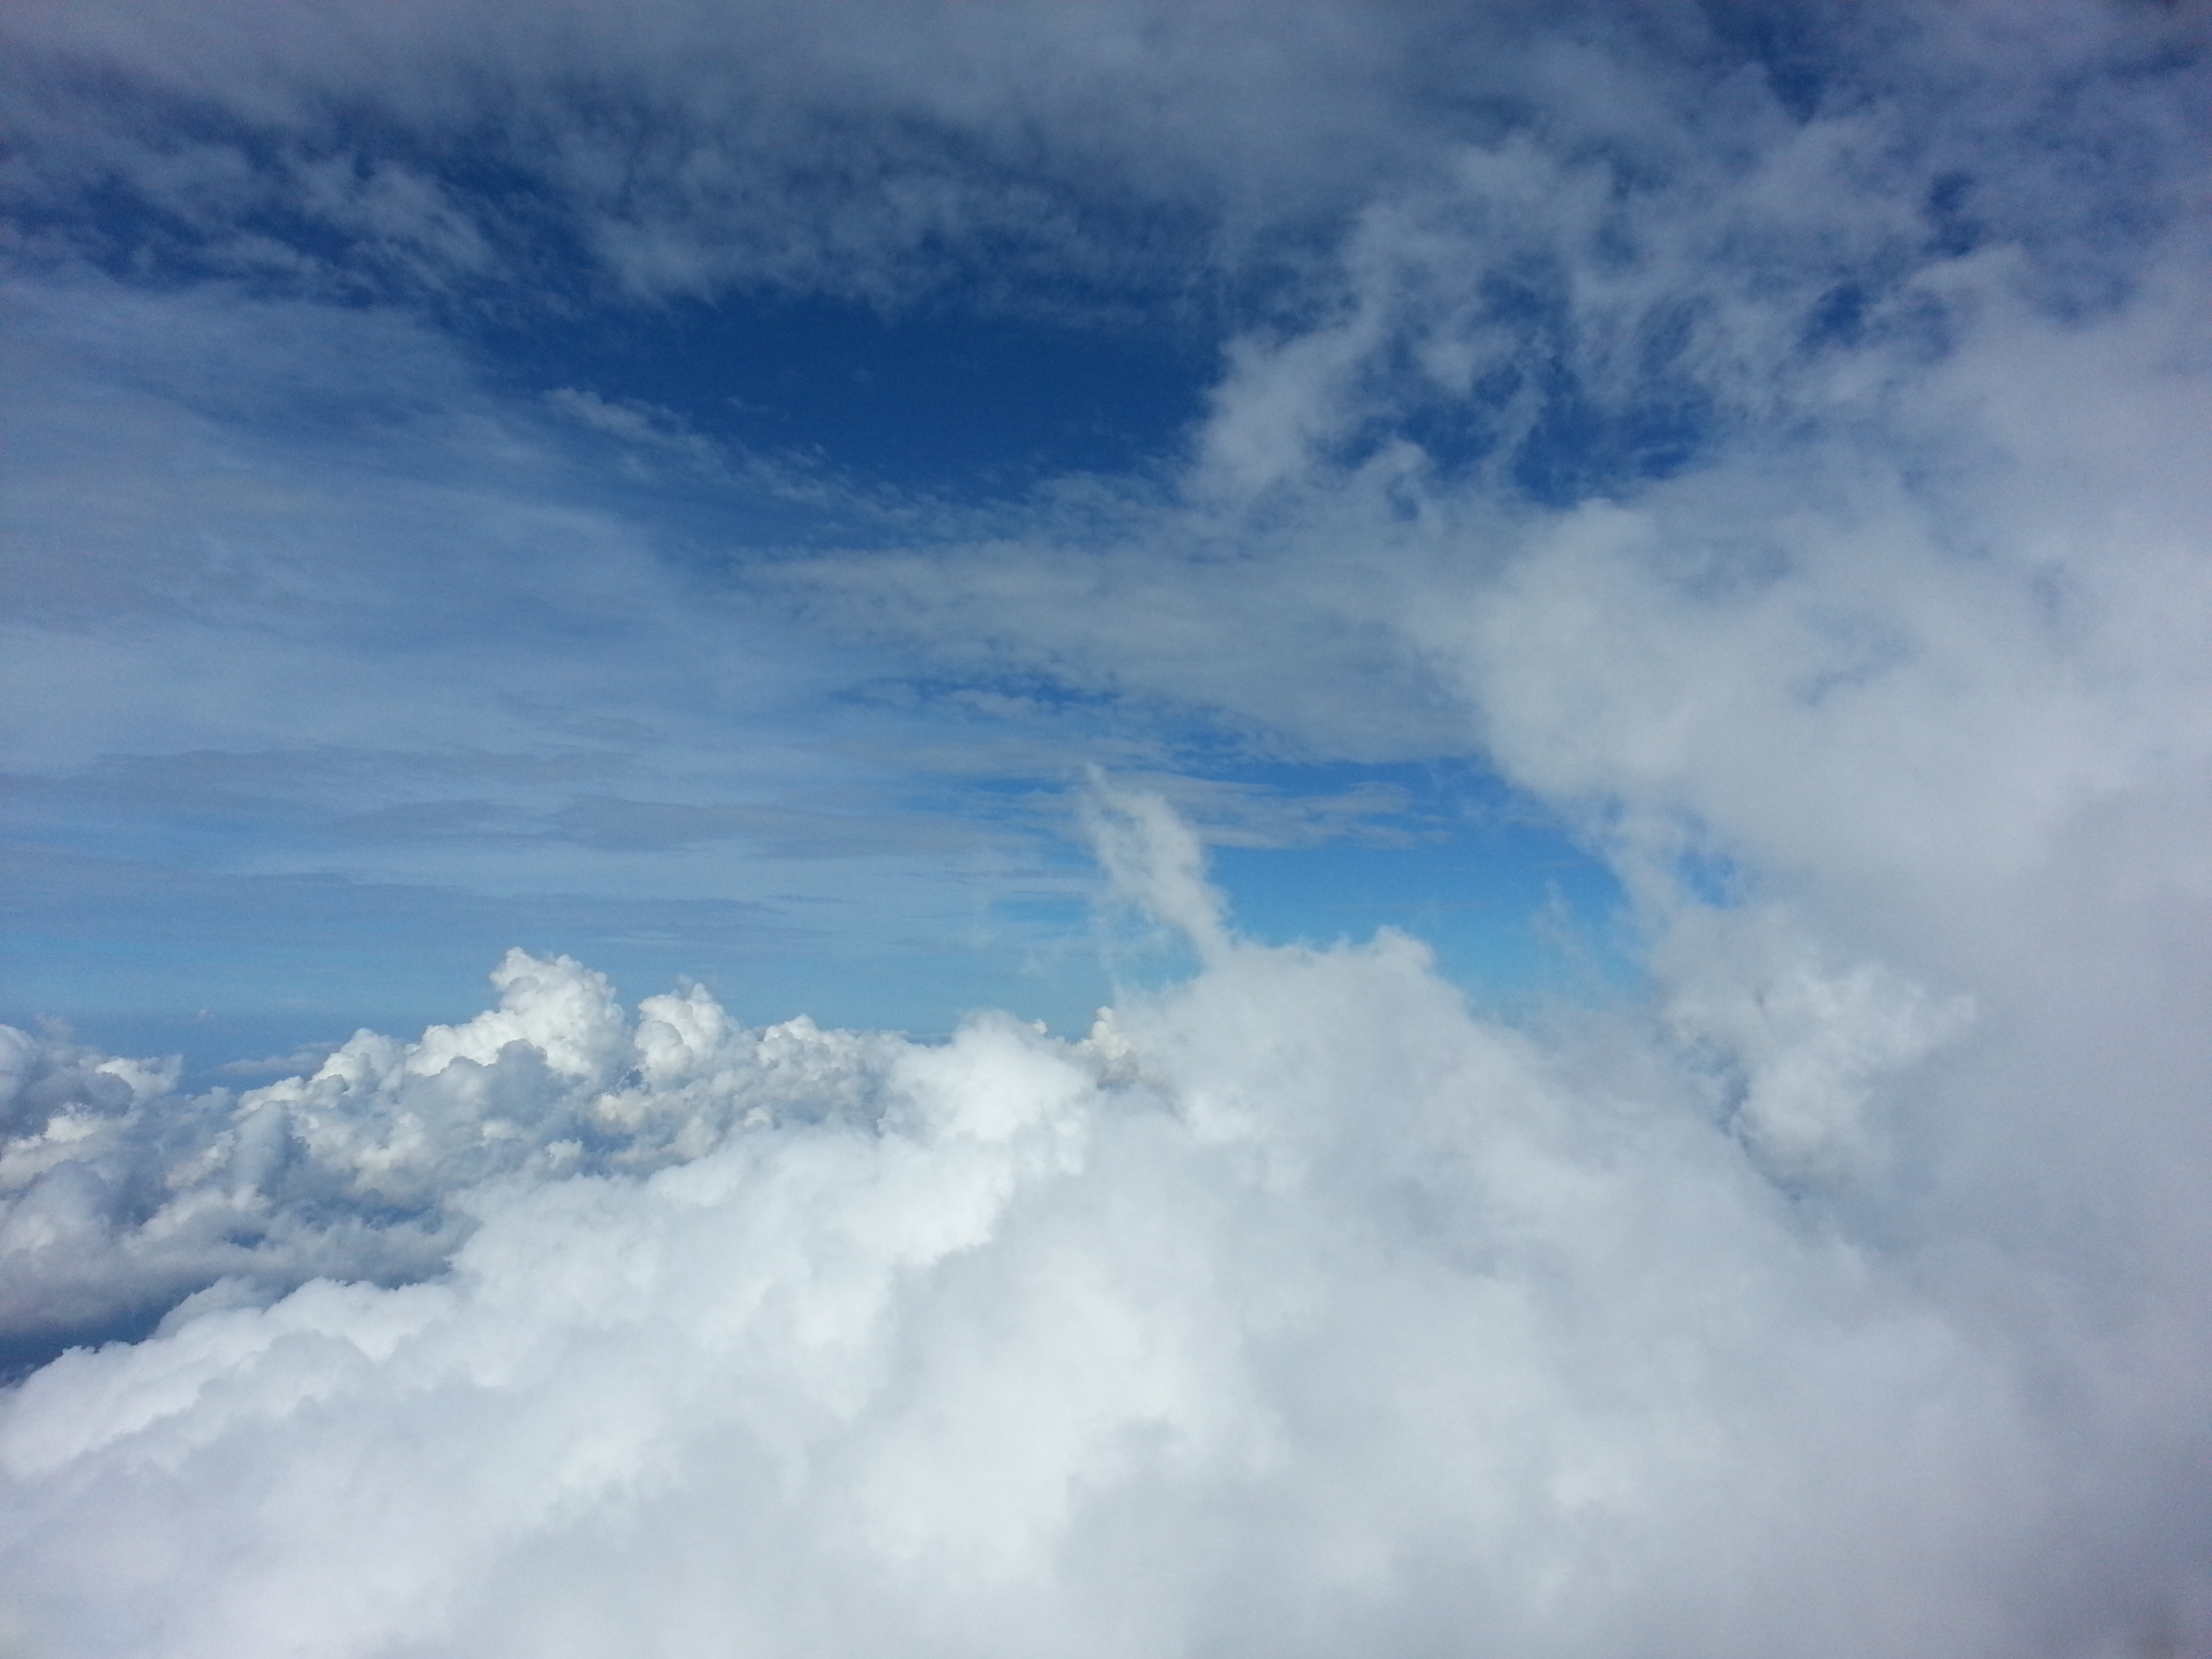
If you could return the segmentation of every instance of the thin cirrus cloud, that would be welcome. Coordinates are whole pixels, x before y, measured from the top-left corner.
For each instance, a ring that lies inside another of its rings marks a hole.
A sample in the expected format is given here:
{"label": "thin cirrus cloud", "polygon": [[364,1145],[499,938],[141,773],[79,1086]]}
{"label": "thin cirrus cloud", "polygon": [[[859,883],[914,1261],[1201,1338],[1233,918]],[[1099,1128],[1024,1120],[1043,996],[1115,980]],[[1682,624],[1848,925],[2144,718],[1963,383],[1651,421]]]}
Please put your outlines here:
{"label": "thin cirrus cloud", "polygon": [[[245,1012],[284,973],[396,1032],[290,1030],[190,1073],[51,1029],[7,1035],[0,1617],[33,1653],[2022,1654],[2073,1659],[2212,1651],[2207,1082],[2212,1080],[2212,572],[2203,32],[2185,9],[1964,3],[1942,8],[1210,6],[543,9],[81,6],[14,17],[11,764],[33,968],[94,1013],[191,973]],[[498,962],[496,1008],[450,1018],[465,963]]]}

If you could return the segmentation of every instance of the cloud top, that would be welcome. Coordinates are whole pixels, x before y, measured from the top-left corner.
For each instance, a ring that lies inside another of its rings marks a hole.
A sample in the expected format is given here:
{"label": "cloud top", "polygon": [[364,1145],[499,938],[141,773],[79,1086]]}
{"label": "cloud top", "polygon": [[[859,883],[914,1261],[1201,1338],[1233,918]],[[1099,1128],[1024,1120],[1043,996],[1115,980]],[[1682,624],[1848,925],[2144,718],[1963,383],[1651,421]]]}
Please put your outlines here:
{"label": "cloud top", "polygon": [[[2050,1348],[2047,1316],[1989,1299],[1981,1267],[1877,1238],[1851,1218],[1876,1093],[1922,1073],[1964,1019],[1870,968],[1825,972],[1778,935],[1735,993],[1688,985],[1644,1046],[1570,1060],[1475,1016],[1402,936],[1323,951],[1255,945],[1228,931],[1184,830],[1155,799],[1107,797],[1109,865],[1200,935],[1206,965],[1188,983],[1127,1000],[1073,1043],[990,1015],[939,1045],[793,1025],[746,1030],[697,989],[620,1009],[603,979],[573,962],[508,957],[495,1009],[406,1043],[362,1032],[305,1078],[180,1103],[155,1071],[11,1035],[10,1320],[36,1331],[174,1303],[151,1338],[65,1353],[0,1400],[0,1458],[11,1492],[0,1578],[31,1650],[89,1654],[748,1652],[1131,1653],[1500,1646],[1530,1654],[2084,1654],[2206,1636],[2186,1535],[2192,1489],[2118,1364],[2141,1338],[2121,1328]],[[1748,1092],[1729,1112],[1703,1088],[1714,1063],[1741,1066]]]}

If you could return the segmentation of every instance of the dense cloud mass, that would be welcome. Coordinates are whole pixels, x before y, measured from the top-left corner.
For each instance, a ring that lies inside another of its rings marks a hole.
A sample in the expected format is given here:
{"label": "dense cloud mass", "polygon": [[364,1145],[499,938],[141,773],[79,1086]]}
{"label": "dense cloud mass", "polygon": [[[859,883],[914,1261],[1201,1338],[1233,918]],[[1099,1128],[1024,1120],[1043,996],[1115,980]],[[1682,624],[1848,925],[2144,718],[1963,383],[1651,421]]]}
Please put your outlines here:
{"label": "dense cloud mass", "polygon": [[179,1097],[173,1066],[108,1059],[9,1029],[11,1133],[5,1156],[10,1276],[0,1316],[17,1341],[70,1339],[168,1311],[181,1296],[265,1301],[319,1274],[407,1280],[442,1267],[471,1222],[448,1202],[495,1176],[643,1172],[702,1155],[741,1124],[853,1115],[871,1097],[863,1085],[895,1042],[820,1032],[804,1018],[765,1032],[738,1031],[702,990],[646,999],[632,1029],[603,978],[566,958],[544,963],[515,951],[494,976],[501,1006],[461,1026],[434,1028],[410,1044],[362,1030],[306,1075],[245,1091]]}
{"label": "dense cloud mass", "polygon": [[[937,1047],[793,1024],[744,1030],[701,992],[646,999],[632,1020],[578,963],[509,957],[497,1009],[409,1044],[362,1032],[305,1078],[182,1102],[158,1071],[16,1037],[7,1234],[13,1330],[173,1307],[151,1339],[64,1354],[17,1388],[0,1419],[11,1605],[27,1651],[204,1653],[1477,1651],[2093,1654],[2195,1652],[2207,1638],[2206,1446],[2185,1404],[2202,1398],[2205,1328],[2188,1261],[2068,1282],[2102,1253],[2061,1246],[2028,1271],[1996,1230],[1947,1217],[1931,1237],[1887,1237],[1910,1205],[1869,1215],[1904,1072],[1942,1043],[1967,1051],[1923,1110],[1984,1111],[2011,1059],[1962,1035],[1972,1017],[1864,963],[1838,969],[1772,936],[1706,950],[1667,1010],[1674,1037],[1589,1029],[1564,1054],[1474,1017],[1403,936],[1322,951],[1239,940],[1197,878],[1198,846],[1157,800],[1107,799],[1105,849],[1132,895],[1189,930],[1206,962],[1194,981],[1108,1012],[1079,1043],[988,1016]],[[1944,1183],[1947,1206],[2026,1198],[1978,1170]]]}
{"label": "dense cloud mass", "polygon": [[[162,835],[198,847],[256,812],[283,831],[196,865],[210,884],[307,877],[681,902],[687,881],[788,933],[796,882],[924,931],[909,863],[1036,872],[1042,808],[1073,789],[1113,894],[1188,945],[1184,978],[1126,988],[1082,1040],[988,1013],[941,1040],[743,1020],[696,986],[636,1003],[570,956],[511,952],[491,1011],[409,1040],[365,1031],[242,1090],[0,1026],[0,1648],[28,1655],[1449,1655],[2180,1659],[2212,1651],[2212,251],[2203,14],[2130,1],[1867,5],[600,5],[191,6],[112,0],[9,18],[10,319],[25,341],[12,649],[26,818],[86,865],[147,854],[79,830],[181,799]],[[1145,462],[964,495],[714,428],[709,401],[683,408],[499,358],[528,330],[800,302],[1201,343],[1206,384]],[[1506,1017],[1471,1002],[1413,936],[1275,945],[1239,930],[1187,819],[1113,771],[1218,801],[1219,758],[1488,769],[1618,878],[1635,984]]]}
{"label": "dense cloud mass", "polygon": [[701,994],[647,999],[632,1022],[577,964],[509,958],[500,1009],[407,1045],[362,1033],[304,1079],[181,1103],[143,1070],[28,1046],[12,1146],[9,1233],[12,1317],[142,1307],[212,1278],[146,1341],[64,1355],[16,1389],[4,1419],[11,1592],[30,1651],[333,1653],[1269,1651],[2094,1652],[2199,1639],[2203,1462],[2176,1469],[2155,1426],[2097,1393],[2039,1385],[2039,1321],[1976,1323],[1828,1209],[1859,1171],[1804,1175],[1807,1137],[1834,1139],[1883,1077],[1942,1033],[1899,987],[1797,963],[1738,1008],[1712,996],[1677,1012],[1749,1079],[1741,1131],[1646,1056],[1567,1062],[1468,1012],[1406,938],[1323,951],[1243,944],[1209,909],[1187,831],[1145,799],[1120,803],[1115,858],[1206,951],[1196,981],[1120,1010],[1074,1044],[991,1017],[938,1047],[792,1026],[744,1030]]}

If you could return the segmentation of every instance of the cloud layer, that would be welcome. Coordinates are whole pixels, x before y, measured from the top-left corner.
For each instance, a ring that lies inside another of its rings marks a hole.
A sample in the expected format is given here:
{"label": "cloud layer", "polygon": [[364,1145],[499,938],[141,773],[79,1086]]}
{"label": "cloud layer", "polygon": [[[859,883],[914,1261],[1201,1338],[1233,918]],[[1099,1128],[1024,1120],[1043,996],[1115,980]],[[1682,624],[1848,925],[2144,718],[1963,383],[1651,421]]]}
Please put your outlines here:
{"label": "cloud layer", "polygon": [[[50,1110],[46,1142],[82,1149],[10,1211],[18,1261],[46,1243],[70,1273],[15,1279],[15,1302],[83,1308],[87,1281],[139,1298],[222,1270],[148,1341],[65,1356],[9,1398],[0,1441],[12,1484],[7,1575],[29,1651],[169,1653],[825,1652],[1411,1651],[1495,1645],[1540,1653],[2140,1652],[2204,1636],[2185,1537],[2197,1500],[2118,1378],[2082,1389],[2124,1340],[2074,1354],[2069,1389],[2040,1389],[2022,1329],[1960,1322],[1923,1274],[1778,1190],[1687,1089],[1572,1073],[1522,1038],[1473,1018],[1405,939],[1322,952],[1261,948],[1213,933],[1202,976],[1063,1044],[994,1017],[937,1048],[797,1027],[742,1031],[701,994],[648,999],[632,1024],[575,964],[509,959],[501,1009],[405,1045],[362,1033],[306,1078],[201,1105],[199,1135],[172,1127],[167,1169],[135,1171],[161,1206],[94,1198],[87,1178],[159,1091],[158,1078],[42,1054],[16,1108]],[[1801,973],[1797,1004],[1771,998],[1756,1036],[1705,1024],[1777,1091],[1845,1110],[1852,1085],[1914,1055],[1880,988]],[[1155,890],[1189,903],[1187,831],[1139,802],[1129,830]],[[465,1232],[447,1273],[398,1289],[318,1280],[265,1307],[270,1285],[341,1257],[409,1277]]]}
{"label": "cloud layer", "polygon": [[[2201,1553],[2206,1447],[2178,1408],[2201,1390],[2205,1330],[2183,1265],[2137,1261],[2132,1284],[2067,1282],[2085,1253],[2023,1262],[1972,1218],[1909,1240],[1864,1205],[1895,1139],[1882,1107],[1944,1049],[1938,1114],[2007,1069],[1950,1007],[1866,963],[1839,972],[1784,939],[1704,951],[1659,1028],[1595,1030],[1564,1051],[1474,1018],[1407,938],[1320,951],[1242,942],[1195,875],[1197,844],[1156,800],[1103,797],[1109,860],[1138,897],[1194,933],[1206,965],[1188,984],[1128,1002],[1073,1044],[994,1015],[937,1047],[797,1025],[745,1030],[700,992],[647,999],[631,1019],[580,965],[510,957],[496,1010],[405,1044],[362,1032],[305,1078],[181,1103],[157,1072],[16,1039],[7,1235],[16,1330],[176,1304],[151,1339],[64,1355],[6,1399],[0,1442],[12,1490],[4,1571],[27,1650],[71,1653],[848,1652],[1416,1651],[2069,1654],[2193,1651],[2212,1634]],[[1915,1171],[1954,1206],[2021,1200],[1938,1157]]]}

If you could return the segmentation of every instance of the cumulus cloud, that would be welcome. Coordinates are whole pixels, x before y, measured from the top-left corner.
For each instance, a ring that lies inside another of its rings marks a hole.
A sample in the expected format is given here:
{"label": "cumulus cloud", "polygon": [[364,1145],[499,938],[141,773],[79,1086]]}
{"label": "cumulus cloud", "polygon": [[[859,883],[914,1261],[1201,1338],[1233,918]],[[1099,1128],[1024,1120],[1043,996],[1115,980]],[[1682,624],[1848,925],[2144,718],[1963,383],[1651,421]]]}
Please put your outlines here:
{"label": "cumulus cloud", "polygon": [[577,963],[508,957],[498,1009],[406,1044],[362,1032],[307,1077],[197,1103],[186,1132],[158,1073],[14,1037],[10,1318],[84,1310],[88,1281],[142,1310],[202,1281],[148,1340],[65,1354],[6,1397],[0,1442],[11,1490],[4,1571],[20,1640],[52,1653],[738,1651],[1124,1652],[1503,1647],[1526,1653],[2124,1653],[2203,1641],[2201,1561],[2159,1529],[2191,1501],[2104,1401],[2040,1392],[2003,1334],[1951,1318],[1907,1260],[1821,1221],[1761,1172],[1772,1126],[1851,1104],[1874,1066],[1911,1066],[1934,1034],[1867,975],[1810,981],[1756,1026],[1708,1009],[1703,1029],[1789,1099],[1748,1137],[1710,1110],[1692,1080],[1626,1088],[1474,1017],[1402,936],[1327,951],[1261,948],[1224,931],[1181,830],[1154,801],[1109,798],[1109,862],[1206,935],[1208,966],[1188,984],[1126,1001],[1073,1043],[992,1015],[937,1047],[805,1026],[744,1030],[700,992],[647,999],[632,1020]]}
{"label": "cumulus cloud", "polygon": [[[566,958],[542,962],[516,951],[493,975],[501,1006],[461,1025],[433,1027],[411,1043],[362,1030],[307,1073],[243,1091],[179,1097],[176,1066],[102,1057],[65,1040],[6,1030],[9,1139],[0,1162],[8,1207],[0,1231],[11,1268],[0,1310],[5,1340],[19,1356],[149,1326],[186,1294],[265,1301],[319,1275],[386,1280],[416,1279],[441,1267],[472,1224],[454,1196],[499,1175],[648,1169],[700,1155],[748,1116],[757,1124],[783,1110],[837,1111],[872,1040],[822,1033],[803,1020],[765,1032],[741,1033],[702,992],[647,998],[634,1024],[617,1007],[606,980]],[[787,1090],[770,1080],[781,1067],[800,1082]]]}

